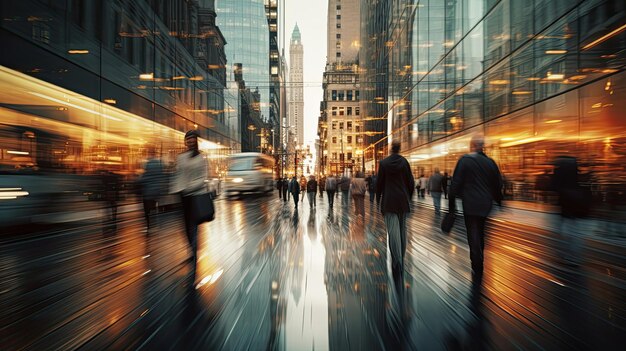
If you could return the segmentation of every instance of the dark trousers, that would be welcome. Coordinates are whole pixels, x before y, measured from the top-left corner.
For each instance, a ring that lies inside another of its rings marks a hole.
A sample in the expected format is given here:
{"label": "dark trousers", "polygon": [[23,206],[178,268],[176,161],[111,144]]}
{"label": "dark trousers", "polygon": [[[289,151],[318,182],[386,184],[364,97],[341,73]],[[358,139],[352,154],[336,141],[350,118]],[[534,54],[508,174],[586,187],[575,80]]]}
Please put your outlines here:
{"label": "dark trousers", "polygon": [[295,207],[296,209],[298,208],[299,194],[300,193],[292,193],[293,198],[295,203]]}
{"label": "dark trousers", "polygon": [[195,284],[196,273],[197,259],[197,237],[198,227],[193,219],[193,215],[192,196],[186,196],[182,198],[183,202],[183,208],[185,223],[185,228],[188,241],[192,252],[190,259],[192,264],[191,273],[191,278],[192,280],[191,287],[192,291]]}
{"label": "dark trousers", "polygon": [[283,199],[286,203],[288,200],[288,190],[287,186],[284,186],[282,190],[283,195]]}
{"label": "dark trousers", "polygon": [[486,217],[465,215],[464,217],[467,233],[467,238],[470,251],[470,256],[472,268],[474,274],[482,275],[483,269],[484,253],[484,232]]}
{"label": "dark trousers", "polygon": [[156,209],[157,200],[151,200],[145,199],[144,198],[143,203],[144,214],[146,222],[146,225],[149,229],[150,225],[150,211]]}
{"label": "dark trousers", "polygon": [[328,197],[329,206],[332,210],[333,207],[335,194],[335,190],[326,190]]}

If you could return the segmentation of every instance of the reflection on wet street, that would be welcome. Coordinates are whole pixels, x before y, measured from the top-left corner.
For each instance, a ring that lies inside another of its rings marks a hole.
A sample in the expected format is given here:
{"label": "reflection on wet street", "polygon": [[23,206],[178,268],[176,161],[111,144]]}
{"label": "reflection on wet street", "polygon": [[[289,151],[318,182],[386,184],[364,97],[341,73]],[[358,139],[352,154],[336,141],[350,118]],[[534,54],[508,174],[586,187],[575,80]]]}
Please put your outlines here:
{"label": "reflection on wet street", "polygon": [[382,216],[366,201],[366,218],[356,217],[338,201],[330,214],[325,198],[312,210],[306,200],[294,211],[293,198],[286,204],[274,196],[216,201],[217,220],[200,226],[197,287],[193,296],[188,294],[189,253],[180,212],[175,210],[156,215],[155,224],[146,232],[142,214],[138,211],[119,212],[115,222],[92,219],[27,234],[4,236],[0,248],[0,344],[4,350],[46,349],[247,350],[279,350],[520,349],[618,349],[626,339],[626,249],[623,240],[590,236],[584,237],[578,264],[568,264],[561,259],[559,236],[539,225],[517,223],[514,215],[498,215],[489,223],[485,262],[485,274],[482,284],[472,284],[468,251],[464,228],[459,224],[449,236],[438,231],[439,221],[431,207],[416,202],[410,216],[404,285],[392,281],[388,259],[387,238]]}

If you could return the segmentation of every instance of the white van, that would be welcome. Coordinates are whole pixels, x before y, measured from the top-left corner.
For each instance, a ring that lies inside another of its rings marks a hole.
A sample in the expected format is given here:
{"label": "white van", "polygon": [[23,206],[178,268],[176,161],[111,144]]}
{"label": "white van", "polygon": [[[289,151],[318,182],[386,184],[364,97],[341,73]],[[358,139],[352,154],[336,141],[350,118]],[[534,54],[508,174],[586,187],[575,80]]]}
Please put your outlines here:
{"label": "white van", "polygon": [[274,166],[275,162],[274,158],[265,154],[253,152],[232,154],[229,159],[229,163],[224,186],[224,193],[229,196],[247,193],[270,193],[274,188]]}

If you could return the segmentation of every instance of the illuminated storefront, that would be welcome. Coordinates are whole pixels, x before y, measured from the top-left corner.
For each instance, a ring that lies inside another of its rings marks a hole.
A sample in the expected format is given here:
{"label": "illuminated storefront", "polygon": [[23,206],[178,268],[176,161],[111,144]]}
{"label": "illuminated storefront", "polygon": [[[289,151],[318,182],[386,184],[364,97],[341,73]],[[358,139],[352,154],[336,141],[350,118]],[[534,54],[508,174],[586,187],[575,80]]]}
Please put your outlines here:
{"label": "illuminated storefront", "polygon": [[144,160],[151,155],[161,157],[169,167],[184,147],[182,140],[185,130],[196,129],[202,138],[201,144],[212,163],[210,169],[215,177],[219,177],[226,155],[239,150],[236,109],[225,103],[225,90],[218,71],[199,65],[211,59],[211,52],[195,57],[192,48],[206,48],[211,39],[198,34],[203,30],[191,19],[205,9],[183,1],[151,6],[150,2],[136,2],[125,4],[96,1],[51,2],[33,1],[4,1],[0,6],[1,17],[0,36],[4,49],[0,55],[0,120],[1,146],[0,164],[3,172],[33,171],[80,174],[108,171],[132,177],[140,173]]}
{"label": "illuminated storefront", "polygon": [[436,167],[451,173],[460,155],[468,151],[468,141],[474,133],[484,133],[487,140],[487,153],[498,162],[506,179],[507,198],[511,204],[538,203],[549,204],[554,202],[546,188],[545,178],[550,174],[555,157],[565,155],[578,157],[583,182],[592,188],[596,214],[603,215],[624,205],[626,151],[626,4],[618,1],[495,1],[473,0],[444,1],[400,1],[392,8],[388,26],[388,111],[390,139],[401,139],[403,152],[411,162],[415,175],[430,173]]}

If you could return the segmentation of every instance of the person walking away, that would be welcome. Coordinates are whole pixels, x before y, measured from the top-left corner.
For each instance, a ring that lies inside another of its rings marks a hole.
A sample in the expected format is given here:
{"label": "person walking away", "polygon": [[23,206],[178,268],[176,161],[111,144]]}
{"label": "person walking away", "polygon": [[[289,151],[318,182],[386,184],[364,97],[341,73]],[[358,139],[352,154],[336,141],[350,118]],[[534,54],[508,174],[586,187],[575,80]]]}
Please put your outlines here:
{"label": "person walking away", "polygon": [[300,191],[301,188],[296,176],[295,174],[289,184],[289,192],[291,193],[294,200],[296,211],[298,208],[298,206]]}
{"label": "person walking away", "polygon": [[444,172],[444,174],[442,178],[442,189],[444,197],[444,199],[447,199],[448,195],[448,187],[450,180],[450,178],[447,172]]}
{"label": "person walking away", "polygon": [[150,157],[146,163],[144,168],[144,172],[139,179],[139,184],[143,200],[144,215],[146,223],[146,234],[150,228],[150,215],[152,210],[158,212],[158,202],[159,198],[164,192],[163,190],[165,186],[165,177],[163,165],[160,159],[154,157],[154,151],[151,151]]}
{"label": "person walking away", "polygon": [[441,197],[443,189],[443,177],[440,172],[438,168],[435,168],[433,175],[429,178],[428,183],[428,191],[432,197],[436,215],[440,214],[441,201]]}
{"label": "person walking away", "polygon": [[310,208],[312,208],[316,207],[316,198],[315,196],[317,192],[318,184],[315,178],[315,176],[311,175],[307,183],[306,188]]}
{"label": "person walking away", "polygon": [[415,187],[415,182],[408,161],[399,154],[400,150],[400,142],[393,142],[391,148],[391,155],[380,162],[377,183],[376,193],[381,199],[381,211],[383,215],[387,230],[389,247],[391,255],[391,262],[393,278],[398,292],[402,292],[404,281],[404,258],[406,250],[406,241],[407,215],[410,211],[410,203]]}
{"label": "person walking away", "polygon": [[279,199],[282,199],[282,178],[278,178],[278,180],[276,182],[276,188],[278,191]]}
{"label": "person walking away", "polygon": [[195,212],[193,206],[193,196],[200,195],[208,192],[208,172],[206,159],[200,152],[198,148],[198,133],[194,130],[186,132],[184,140],[187,150],[179,155],[178,154],[172,192],[182,196],[182,201],[186,234],[191,250],[191,256],[190,260],[192,264],[191,275],[191,290],[195,286],[197,259],[197,250],[198,242],[197,237],[198,225],[195,220]]}
{"label": "person walking away", "polygon": [[370,177],[370,181],[368,185],[369,199],[371,204],[373,204],[375,197],[376,199],[376,194],[377,178],[376,174],[374,174]]}
{"label": "person walking away", "polygon": [[551,187],[558,195],[558,203],[561,208],[561,213],[560,232],[564,263],[571,266],[576,266],[579,264],[581,241],[576,234],[578,230],[577,218],[584,217],[588,214],[591,198],[590,194],[580,185],[578,168],[576,157],[560,156],[555,159],[554,166],[554,173],[552,176]]}
{"label": "person walking away", "polygon": [[284,202],[288,202],[289,200],[289,195],[288,197],[289,189],[289,179],[287,178],[282,178],[282,188],[281,190],[283,194],[283,200]]}
{"label": "person walking away", "polygon": [[342,207],[347,208],[349,205],[349,198],[350,182],[350,178],[344,173],[341,178],[338,184],[340,188],[342,195]]}
{"label": "person walking away", "polygon": [[319,185],[319,194],[320,198],[323,198],[323,194],[325,190],[325,186],[326,178],[327,177],[323,176],[320,178]]}
{"label": "person walking away", "polygon": [[300,190],[302,194],[300,201],[303,202],[304,198],[305,197],[307,180],[305,176],[303,174],[300,179]]}
{"label": "person walking away", "polygon": [[357,172],[356,177],[352,179],[351,184],[351,188],[350,190],[355,207],[355,213],[358,218],[359,214],[363,219],[365,214],[364,205],[364,200],[366,189],[366,183],[362,172]]}
{"label": "person walking away", "polygon": [[425,198],[425,194],[427,186],[427,179],[424,174],[421,174],[418,180],[419,182],[420,190],[419,194],[421,198]]}
{"label": "person walking away", "polygon": [[482,281],[484,254],[484,234],[485,222],[491,210],[494,201],[500,206],[502,199],[502,183],[500,171],[496,163],[483,152],[484,146],[484,139],[482,135],[474,135],[470,142],[470,153],[461,157],[457,163],[454,171],[449,191],[450,212],[454,210],[456,197],[462,195],[463,214],[466,228],[473,276],[473,282],[478,284]]}
{"label": "person walking away", "polygon": [[329,206],[330,210],[334,209],[333,208],[335,194],[337,185],[337,181],[334,175],[330,175],[326,180],[325,187],[327,193]]}

